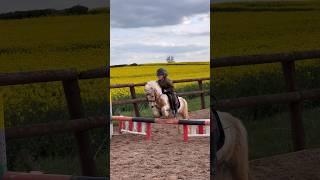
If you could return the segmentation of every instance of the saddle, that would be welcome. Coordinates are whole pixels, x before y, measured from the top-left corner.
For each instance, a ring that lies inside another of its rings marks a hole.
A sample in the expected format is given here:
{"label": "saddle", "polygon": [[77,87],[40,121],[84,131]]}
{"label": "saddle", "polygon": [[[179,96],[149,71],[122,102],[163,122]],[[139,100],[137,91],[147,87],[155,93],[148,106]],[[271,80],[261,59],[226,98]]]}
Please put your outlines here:
{"label": "saddle", "polygon": [[169,100],[170,108],[172,110],[177,110],[179,109],[181,104],[180,103],[178,96],[174,93],[170,92],[165,92],[164,90],[164,94],[166,94]]}

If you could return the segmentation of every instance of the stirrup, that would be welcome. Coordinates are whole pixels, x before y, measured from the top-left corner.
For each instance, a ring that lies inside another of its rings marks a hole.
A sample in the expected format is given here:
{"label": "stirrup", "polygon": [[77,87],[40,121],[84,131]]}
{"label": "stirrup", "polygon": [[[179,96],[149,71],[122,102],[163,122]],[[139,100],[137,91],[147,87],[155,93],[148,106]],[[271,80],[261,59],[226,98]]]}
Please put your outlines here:
{"label": "stirrup", "polygon": [[173,112],[174,118],[178,117],[177,116],[177,114],[176,110],[171,111]]}

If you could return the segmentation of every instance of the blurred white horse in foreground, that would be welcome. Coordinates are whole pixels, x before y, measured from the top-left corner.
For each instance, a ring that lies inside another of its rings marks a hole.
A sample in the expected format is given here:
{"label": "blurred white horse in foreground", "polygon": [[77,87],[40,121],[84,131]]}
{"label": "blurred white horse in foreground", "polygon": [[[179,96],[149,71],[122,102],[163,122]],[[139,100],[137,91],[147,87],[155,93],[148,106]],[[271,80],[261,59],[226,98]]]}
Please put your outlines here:
{"label": "blurred white horse in foreground", "polygon": [[[222,146],[217,152],[217,164],[216,175],[213,180],[249,180],[249,169],[248,150],[247,133],[245,128],[239,119],[235,118],[231,114],[224,112],[217,112],[224,132],[224,141]],[[210,114],[213,116],[213,113]]]}

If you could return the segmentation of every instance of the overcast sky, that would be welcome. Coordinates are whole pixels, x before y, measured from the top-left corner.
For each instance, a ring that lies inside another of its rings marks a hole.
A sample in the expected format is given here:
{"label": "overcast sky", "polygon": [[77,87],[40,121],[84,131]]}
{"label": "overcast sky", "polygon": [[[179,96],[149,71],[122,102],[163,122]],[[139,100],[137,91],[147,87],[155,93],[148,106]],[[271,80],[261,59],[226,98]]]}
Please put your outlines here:
{"label": "overcast sky", "polygon": [[25,10],[44,9],[50,8],[57,9],[62,9],[71,7],[75,5],[83,5],[89,7],[89,8],[104,7],[108,6],[109,2],[109,0],[0,0],[0,13]]}
{"label": "overcast sky", "polygon": [[170,0],[111,0],[111,65],[120,64],[159,62],[165,62],[166,57],[170,55],[174,56],[176,61],[209,61],[210,53],[210,25],[209,6],[210,0],[182,0],[178,1]]}

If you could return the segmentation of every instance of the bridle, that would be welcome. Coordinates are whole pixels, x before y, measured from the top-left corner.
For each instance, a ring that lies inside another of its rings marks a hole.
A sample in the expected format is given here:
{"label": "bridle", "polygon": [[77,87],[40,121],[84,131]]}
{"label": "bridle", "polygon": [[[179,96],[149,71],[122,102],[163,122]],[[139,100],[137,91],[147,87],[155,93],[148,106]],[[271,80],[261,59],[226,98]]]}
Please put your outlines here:
{"label": "bridle", "polygon": [[[157,98],[157,96],[156,91],[151,88],[152,92],[153,93],[146,93],[146,98],[149,104],[151,103],[155,103],[155,107],[154,105],[151,105],[151,108],[155,108],[153,107],[159,108],[157,105],[158,100],[160,99],[163,94],[161,91],[160,94]],[[151,96],[155,98],[154,99],[150,99],[147,97]]]}

